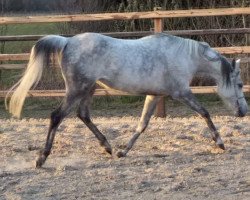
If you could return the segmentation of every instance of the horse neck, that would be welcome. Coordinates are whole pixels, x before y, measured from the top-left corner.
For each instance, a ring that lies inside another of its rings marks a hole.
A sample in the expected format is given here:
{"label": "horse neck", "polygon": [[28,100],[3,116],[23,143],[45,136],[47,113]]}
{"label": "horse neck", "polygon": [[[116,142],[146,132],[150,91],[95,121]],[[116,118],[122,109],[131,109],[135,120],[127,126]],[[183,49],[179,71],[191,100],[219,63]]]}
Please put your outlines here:
{"label": "horse neck", "polygon": [[219,62],[218,60],[218,62],[214,62],[200,63],[200,65],[198,65],[197,72],[198,75],[203,76],[207,76],[213,78],[217,84],[217,85],[220,84],[223,79],[221,72],[221,66]]}
{"label": "horse neck", "polygon": [[196,74],[203,76],[207,76],[213,78],[218,85],[222,79],[221,69],[221,65],[220,61],[209,61],[204,59],[206,58],[201,58],[201,56],[199,50],[199,42],[192,40],[188,39],[184,39],[183,41],[185,44],[183,48],[183,46],[181,47],[187,51],[185,52],[191,52],[192,58],[192,59],[194,66],[198,66],[193,68],[194,70],[193,72]]}

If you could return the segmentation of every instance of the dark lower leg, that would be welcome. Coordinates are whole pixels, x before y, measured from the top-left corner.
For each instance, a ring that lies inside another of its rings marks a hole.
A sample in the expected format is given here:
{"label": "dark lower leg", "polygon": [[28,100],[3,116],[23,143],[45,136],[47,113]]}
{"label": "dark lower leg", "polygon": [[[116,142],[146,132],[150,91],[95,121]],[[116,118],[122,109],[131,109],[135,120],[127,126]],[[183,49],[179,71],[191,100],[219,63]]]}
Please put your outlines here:
{"label": "dark lower leg", "polygon": [[195,111],[201,116],[204,118],[211,132],[212,136],[212,138],[220,148],[224,150],[225,148],[222,140],[218,132],[211,119],[210,115],[206,109],[200,105],[200,104],[196,99],[192,93],[190,93],[192,92],[188,93],[180,99],[181,101],[190,107]]}
{"label": "dark lower leg", "polygon": [[124,151],[119,151],[117,154],[118,157],[125,157],[131,148],[132,148],[136,141],[139,137],[144,131],[146,128],[153,113],[155,109],[157,103],[159,99],[159,97],[151,96],[147,96],[145,101],[143,110],[141,118],[135,133],[132,138],[131,138]]}
{"label": "dark lower leg", "polygon": [[94,89],[93,89],[89,96],[87,96],[80,101],[82,102],[80,102],[77,116],[80,118],[91,131],[96,137],[99,141],[100,145],[105,148],[105,151],[110,154],[112,154],[112,150],[111,146],[108,142],[106,138],[98,129],[95,124],[91,121],[89,111],[89,107],[92,95],[93,95]]}
{"label": "dark lower leg", "polygon": [[211,131],[212,135],[212,138],[215,142],[218,147],[224,150],[225,150],[225,147],[223,142],[218,132],[211,119],[209,113],[208,116],[202,118],[206,119],[205,120],[208,126]]}
{"label": "dark lower leg", "polygon": [[49,155],[50,154],[53,143],[55,137],[56,131],[63,117],[59,109],[55,111],[51,114],[51,119],[48,133],[46,141],[45,148],[41,151],[40,152],[39,156],[36,162],[36,166],[37,168],[42,166],[46,160]]}
{"label": "dark lower leg", "polygon": [[78,115],[78,116],[85,124],[94,134],[99,141],[100,145],[105,148],[105,151],[110,154],[112,155],[112,150],[111,146],[108,142],[106,138],[98,129],[93,123],[89,117],[84,116],[84,117],[79,114]]}
{"label": "dark lower leg", "polygon": [[76,98],[73,96],[67,96],[64,100],[60,107],[53,112],[52,111],[51,117],[49,129],[46,141],[45,147],[40,153],[36,161],[36,167],[38,168],[42,166],[45,162],[51,151],[57,128],[58,128],[64,117],[66,117],[69,113],[71,109],[76,101]]}

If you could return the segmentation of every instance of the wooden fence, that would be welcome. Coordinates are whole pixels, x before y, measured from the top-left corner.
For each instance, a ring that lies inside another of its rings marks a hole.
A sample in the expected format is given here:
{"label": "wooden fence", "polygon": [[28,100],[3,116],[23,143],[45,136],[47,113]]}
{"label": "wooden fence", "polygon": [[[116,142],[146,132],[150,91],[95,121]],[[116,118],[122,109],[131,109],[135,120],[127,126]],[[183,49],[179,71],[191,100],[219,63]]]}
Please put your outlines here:
{"label": "wooden fence", "polygon": [[243,8],[231,8],[209,9],[201,9],[179,10],[171,10],[167,11],[159,10],[144,12],[140,12],[118,13],[110,13],[88,14],[66,15],[58,15],[36,16],[29,16],[7,17],[0,17],[0,25],[9,24],[18,24],[37,23],[60,22],[67,22],[88,21],[92,21],[115,20],[123,20],[146,19],[153,19],[174,18],[193,17],[216,16],[239,15],[250,15],[250,7],[245,7]]}
{"label": "wooden fence", "polygon": [[[170,34],[170,35],[183,36],[198,35],[200,36],[205,35],[226,34],[250,34],[250,28],[232,28],[230,29],[214,29],[194,30],[181,30],[163,31],[163,33]],[[105,32],[100,34],[102,34],[113,37],[118,38],[137,38],[150,35],[154,33],[154,31],[136,31],[132,32]],[[18,35],[16,36],[0,36],[0,42],[13,41],[35,41],[47,35]],[[61,36],[67,37],[71,37],[75,35],[69,34],[62,34]]]}
{"label": "wooden fence", "polygon": [[[154,19],[154,32],[164,32],[163,31],[162,23],[164,18],[172,18],[195,17],[217,16],[236,15],[250,15],[250,7],[245,8],[232,8],[210,9],[175,10],[168,11],[158,10],[157,9],[151,12],[141,12],[119,13],[109,13],[89,14],[67,15],[34,16],[3,17],[0,17],[0,25],[37,23],[60,22],[92,21],[113,20],[124,20],[147,19]],[[194,35],[217,34],[228,34],[243,33],[250,34],[250,28],[238,28],[236,29],[224,29],[202,30],[192,30],[170,31],[164,31],[170,34],[177,35]],[[241,46],[237,47],[224,47],[214,48],[223,54],[246,54],[250,53],[250,46]],[[35,91],[30,91],[28,96],[40,97],[45,96],[64,96],[64,90],[33,90]],[[43,35],[31,35],[27,36],[0,36],[0,41],[27,41],[39,39]],[[18,61],[22,60],[25,61],[29,59],[29,54],[22,53],[24,54],[0,54],[0,61]],[[153,33],[153,31],[146,31],[144,32],[114,33],[104,33],[107,35],[118,37],[139,37],[151,34]],[[115,90],[97,89],[95,95],[130,95],[127,93]],[[216,91],[216,87],[192,87],[192,91],[195,93],[213,93]],[[0,69],[21,69],[26,66],[23,64],[0,64]],[[164,101],[162,101],[158,106],[156,115],[161,117],[165,116],[165,112]],[[250,92],[250,85],[244,85],[244,92]],[[6,91],[0,91],[0,97],[4,97],[6,95]],[[249,58],[243,58],[243,62],[249,62]]]}

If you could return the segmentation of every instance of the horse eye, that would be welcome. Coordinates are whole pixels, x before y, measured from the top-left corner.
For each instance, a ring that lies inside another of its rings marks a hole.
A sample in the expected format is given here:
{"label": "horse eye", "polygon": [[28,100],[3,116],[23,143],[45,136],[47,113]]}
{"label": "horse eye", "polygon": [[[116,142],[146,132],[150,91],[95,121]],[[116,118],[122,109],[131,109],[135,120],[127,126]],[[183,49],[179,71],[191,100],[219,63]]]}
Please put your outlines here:
{"label": "horse eye", "polygon": [[241,83],[239,83],[238,86],[241,90],[243,88],[243,84]]}

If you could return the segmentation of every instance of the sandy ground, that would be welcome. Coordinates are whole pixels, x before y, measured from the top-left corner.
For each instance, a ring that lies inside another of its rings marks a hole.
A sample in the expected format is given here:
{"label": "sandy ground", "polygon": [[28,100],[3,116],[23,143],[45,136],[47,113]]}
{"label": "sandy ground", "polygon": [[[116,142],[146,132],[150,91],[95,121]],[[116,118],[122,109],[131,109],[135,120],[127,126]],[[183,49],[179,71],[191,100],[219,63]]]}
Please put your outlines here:
{"label": "sandy ground", "polygon": [[[148,128],[125,159],[107,155],[99,145],[95,137],[84,125],[81,121],[75,118],[67,118],[59,128],[52,153],[42,169],[34,169],[34,161],[38,151],[44,145],[49,119],[29,118],[20,120],[10,119],[0,119],[0,199],[54,199],[162,199],[238,199],[242,200],[250,199],[250,116],[243,118],[236,118],[222,114],[218,115],[214,111],[213,120],[222,136],[227,149],[223,151],[216,147],[210,138],[210,134],[203,120],[194,114],[183,114],[179,117],[171,115],[164,119],[152,119]],[[123,148],[135,130],[139,117],[128,115],[124,117],[112,115],[108,117],[95,115],[93,119],[112,145],[114,153]],[[185,113],[182,107],[180,112]]]}

